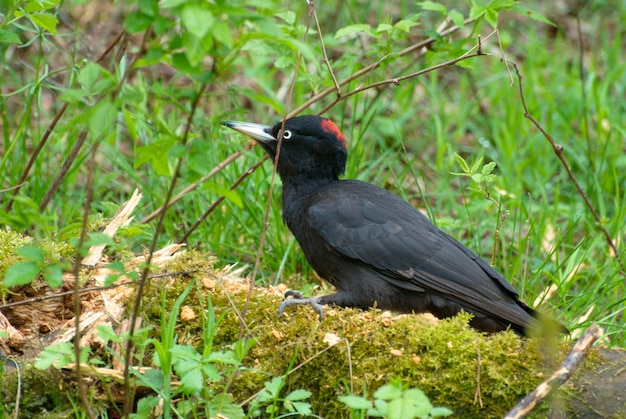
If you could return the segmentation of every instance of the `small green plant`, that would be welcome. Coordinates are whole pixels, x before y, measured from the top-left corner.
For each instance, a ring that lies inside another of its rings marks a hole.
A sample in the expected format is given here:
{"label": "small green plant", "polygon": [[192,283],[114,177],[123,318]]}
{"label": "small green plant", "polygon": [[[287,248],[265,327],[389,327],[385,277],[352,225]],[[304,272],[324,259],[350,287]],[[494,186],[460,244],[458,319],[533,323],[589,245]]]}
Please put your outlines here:
{"label": "small green plant", "polygon": [[434,407],[424,392],[416,388],[405,388],[401,382],[397,381],[392,381],[391,383],[381,386],[374,394],[374,401],[373,402],[364,397],[354,395],[350,395],[339,397],[339,400],[345,404],[351,409],[353,418],[378,417],[390,419],[402,419],[425,418],[443,417],[451,415],[453,412],[449,409],[445,407]]}
{"label": "small green plant", "polygon": [[481,156],[471,167],[463,157],[456,153],[453,153],[463,172],[453,172],[452,175],[458,176],[469,177],[476,186],[469,186],[468,189],[477,192],[490,199],[490,191],[489,186],[496,180],[496,176],[493,172],[496,166],[496,162],[490,162],[483,165],[483,159]]}
{"label": "small green plant", "polygon": [[45,252],[36,246],[28,245],[16,250],[16,253],[25,260],[21,261],[7,268],[4,278],[3,285],[8,288],[31,283],[37,277],[41,274],[46,282],[53,288],[57,288],[61,285],[63,269],[59,263],[51,262],[47,262]]}
{"label": "small green plant", "polygon": [[[46,346],[34,363],[35,368],[43,370],[53,367],[60,369],[70,363],[75,362],[75,355],[73,346],[71,342],[61,342],[60,344]],[[88,346],[81,348],[80,360],[81,364],[88,362],[89,350]]]}
{"label": "small green plant", "polygon": [[271,380],[265,382],[265,387],[250,405],[250,416],[255,417],[261,417],[280,418],[290,416],[312,416],[311,404],[307,401],[311,397],[311,392],[303,389],[295,389],[284,397],[280,396],[281,391],[285,384],[284,377],[275,377]]}
{"label": "small green plant", "polygon": [[[210,298],[205,311],[204,341],[202,352],[190,345],[177,343],[176,329],[180,307],[195,284],[192,282],[176,300],[171,310],[166,309],[165,291],[162,296],[161,334],[159,338],[148,339],[148,343],[155,348],[154,364],[160,368],[160,372],[153,370],[145,374],[137,373],[138,378],[146,385],[155,390],[157,396],[149,396],[139,401],[136,418],[151,417],[152,409],[163,399],[163,417],[186,417],[197,414],[203,409],[207,417],[216,417],[220,415],[234,419],[246,417],[243,410],[234,400],[228,389],[245,356],[254,344],[254,340],[242,339],[234,343],[229,350],[215,350],[212,343],[218,327],[226,312],[216,318]],[[179,378],[180,384],[175,387],[171,385],[171,376],[173,372]]]}

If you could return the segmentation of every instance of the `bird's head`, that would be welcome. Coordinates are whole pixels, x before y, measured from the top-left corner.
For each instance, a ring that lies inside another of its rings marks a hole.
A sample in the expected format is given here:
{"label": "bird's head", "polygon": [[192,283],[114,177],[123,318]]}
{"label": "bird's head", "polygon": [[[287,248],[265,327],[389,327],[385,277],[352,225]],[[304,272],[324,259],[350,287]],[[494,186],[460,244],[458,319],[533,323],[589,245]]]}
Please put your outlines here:
{"label": "bird's head", "polygon": [[[347,146],[343,135],[337,126],[328,119],[313,115],[305,115],[287,119],[282,134],[282,139],[278,162],[278,170],[283,181],[290,178],[303,175],[315,179],[336,179],[344,172],[347,158]],[[274,160],[277,154],[278,138],[281,126],[281,121],[272,126],[244,122],[224,121],[222,124],[249,136],[256,140]]]}

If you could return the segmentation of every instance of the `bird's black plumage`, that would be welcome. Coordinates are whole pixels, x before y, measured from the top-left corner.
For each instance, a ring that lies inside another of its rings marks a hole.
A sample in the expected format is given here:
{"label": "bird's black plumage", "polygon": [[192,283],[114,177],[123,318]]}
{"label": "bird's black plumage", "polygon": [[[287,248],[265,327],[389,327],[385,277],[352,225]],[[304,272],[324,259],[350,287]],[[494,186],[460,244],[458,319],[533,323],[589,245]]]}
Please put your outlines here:
{"label": "bird's black plumage", "polygon": [[[316,116],[300,116],[286,120],[284,128],[278,162],[278,171],[283,183],[283,218],[300,245],[308,261],[318,274],[337,288],[336,293],[310,299],[297,298],[288,300],[280,306],[304,303],[316,306],[329,304],[366,309],[372,306],[407,313],[428,311],[440,318],[452,316],[463,310],[473,314],[472,326],[487,333],[511,328],[522,336],[527,328],[535,326],[541,316],[519,300],[517,292],[501,275],[469,249],[436,227],[421,213],[393,193],[371,184],[355,180],[339,180],[344,171],[347,157],[346,143],[339,129],[330,120]],[[223,122],[227,126],[254,137],[275,160],[281,123],[271,126],[233,122]]]}

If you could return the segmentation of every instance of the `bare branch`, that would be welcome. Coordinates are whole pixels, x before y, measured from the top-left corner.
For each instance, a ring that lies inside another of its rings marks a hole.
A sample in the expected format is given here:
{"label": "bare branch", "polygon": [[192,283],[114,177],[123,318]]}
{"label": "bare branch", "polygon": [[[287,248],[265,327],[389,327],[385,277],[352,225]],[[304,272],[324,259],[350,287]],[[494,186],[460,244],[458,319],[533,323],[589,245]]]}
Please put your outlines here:
{"label": "bare branch", "polygon": [[[214,176],[238,158],[244,154],[238,151],[229,156],[217,165],[206,175],[196,182],[186,187],[167,203],[167,208],[169,208],[189,193],[196,189],[203,183]],[[164,206],[162,206],[142,219],[138,224],[145,224],[153,220],[162,210]]]}
{"label": "bare branch", "polygon": [[622,272],[624,271],[624,264],[619,256],[618,251],[609,232],[603,224],[602,220],[590,201],[587,195],[578,182],[564,156],[563,151],[564,147],[556,142],[553,138],[530,113],[527,106],[523,89],[523,78],[516,63],[511,61],[506,61],[514,67],[519,83],[519,93],[524,111],[524,115],[541,133],[549,142],[562,165],[566,171],[568,177],[574,185],[578,193],[582,198],[595,220],[598,227],[604,235],[607,243],[613,253],[616,257]]}
{"label": "bare branch", "polygon": [[315,21],[322,50],[325,64],[326,64],[337,93],[337,98],[341,98],[341,89],[338,83],[332,68],[326,51],[325,44],[323,39],[322,32],[315,10],[313,10],[312,16]]}
{"label": "bare branch", "polygon": [[552,392],[566,382],[581,363],[586,356],[588,351],[597,339],[603,335],[603,329],[594,323],[585,332],[574,346],[566,358],[557,370],[552,375],[549,379],[541,383],[535,390],[525,397],[511,410],[507,414],[503,419],[520,419],[526,416]]}

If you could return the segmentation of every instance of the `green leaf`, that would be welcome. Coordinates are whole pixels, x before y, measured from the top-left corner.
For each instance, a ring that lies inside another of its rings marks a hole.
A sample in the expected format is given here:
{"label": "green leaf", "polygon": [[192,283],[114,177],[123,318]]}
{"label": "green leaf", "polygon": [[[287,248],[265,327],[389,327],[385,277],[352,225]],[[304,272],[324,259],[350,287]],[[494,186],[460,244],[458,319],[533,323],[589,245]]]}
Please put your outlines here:
{"label": "green leaf", "polygon": [[371,35],[371,26],[368,24],[352,24],[354,25],[349,25],[345,27],[338,30],[335,35],[335,39],[347,36],[358,33],[365,33]]}
{"label": "green leaf", "polygon": [[243,201],[241,194],[236,190],[232,190],[225,188],[218,187],[210,184],[205,184],[207,185],[203,188],[216,194],[224,197],[231,202],[236,206],[242,210],[244,206]]}
{"label": "green leaf", "polygon": [[296,19],[296,15],[293,11],[289,10],[284,12],[277,13],[274,15],[287,23],[287,24],[292,25],[295,23]]}
{"label": "green leaf", "polygon": [[56,27],[58,23],[58,19],[54,15],[47,13],[37,13],[29,15],[30,20],[38,26],[43,29],[53,34],[56,34]]}
{"label": "green leaf", "polygon": [[484,180],[484,178],[482,174],[478,173],[475,173],[471,175],[471,179],[475,182],[478,183],[482,183]]}
{"label": "green leaf", "polygon": [[271,396],[277,398],[280,392],[280,391],[284,384],[283,377],[275,377],[270,381],[266,381],[264,384],[267,391]]}
{"label": "green leaf", "polygon": [[211,29],[211,34],[216,40],[230,49],[233,45],[232,32],[228,25],[225,21],[219,21],[215,23]]}
{"label": "green leaf", "polygon": [[138,1],[139,9],[140,11],[149,16],[153,17],[157,15],[158,13],[158,2],[155,0],[140,0]]}
{"label": "green leaf", "polygon": [[118,343],[123,341],[124,339],[123,337],[119,336],[117,332],[110,326],[98,325],[96,329],[98,337],[105,342],[114,342]]}
{"label": "green leaf", "polygon": [[232,400],[232,396],[228,393],[218,393],[211,398],[207,405],[208,413],[207,411],[207,416],[212,418],[221,417],[232,419],[245,419],[246,417],[242,408]]}
{"label": "green leaf", "polygon": [[471,5],[469,17],[472,20],[476,20],[482,17],[485,13],[486,8],[476,0],[472,0]]}
{"label": "green leaf", "polygon": [[300,415],[302,415],[307,416],[313,414],[310,403],[304,402],[296,402],[298,401],[290,402],[292,401],[288,402],[293,406],[294,410]]}
{"label": "green leaf", "polygon": [[460,27],[464,27],[464,25],[465,17],[459,12],[453,10],[448,13],[448,17],[452,20],[455,25]]}
{"label": "green leaf", "polygon": [[311,397],[312,393],[309,391],[302,389],[297,389],[289,393],[285,398],[285,400],[295,401],[300,400],[305,400]]}
{"label": "green leaf", "polygon": [[543,15],[531,9],[524,5],[520,4],[516,4],[516,5],[512,7],[512,10],[519,14],[534,20],[556,27],[557,25],[551,21]]}
{"label": "green leaf", "polygon": [[471,170],[469,171],[472,173],[477,173],[481,167],[482,165],[483,159],[481,156],[472,166]]}
{"label": "green leaf", "polygon": [[387,384],[378,388],[374,394],[375,399],[392,400],[400,398],[402,394],[402,390],[398,386]]}
{"label": "green leaf", "polygon": [[389,401],[388,405],[386,418],[391,419],[400,419],[415,418],[416,414],[413,404],[403,398],[399,398]]}
{"label": "green leaf", "polygon": [[234,356],[234,354],[230,351],[225,352],[221,351],[213,351],[209,355],[205,357],[204,362],[213,362],[234,365],[239,365],[240,363]]}
{"label": "green leaf", "polygon": [[493,172],[494,168],[496,167],[496,163],[494,162],[489,162],[482,167],[482,173],[483,175],[487,175]]}
{"label": "green leaf", "polygon": [[445,14],[447,10],[445,6],[439,3],[431,1],[426,1],[422,2],[417,2],[416,4],[420,6],[423,10],[434,11],[444,14]]}
{"label": "green leaf", "polygon": [[492,9],[486,9],[485,12],[484,16],[486,21],[496,30],[497,26],[498,12]]}
{"label": "green leaf", "polygon": [[166,176],[170,174],[170,169],[169,162],[167,158],[170,148],[174,145],[175,141],[173,140],[162,140],[145,146],[140,146],[135,149],[136,156],[134,166],[138,167],[145,163],[149,163],[158,175],[162,176]]}
{"label": "green leaf", "polygon": [[160,3],[160,7],[163,8],[171,8],[179,6],[184,4],[189,0],[165,0]]}
{"label": "green leaf", "polygon": [[20,262],[7,268],[5,272],[4,281],[4,286],[11,287],[28,284],[40,274],[40,267],[36,263],[30,262]]}
{"label": "green leaf", "polygon": [[88,62],[84,67],[80,69],[78,74],[77,79],[79,83],[83,88],[85,90],[89,92],[91,91],[97,80],[98,80],[102,70],[100,66],[93,62]]}
{"label": "green leaf", "polygon": [[385,32],[387,32],[388,33],[393,31],[393,26],[389,24],[383,23],[382,23],[378,25],[375,31],[378,33]]}
{"label": "green leaf", "polygon": [[470,171],[469,167],[467,163],[463,157],[456,153],[454,153],[455,159],[456,157],[457,162],[461,167],[462,171],[466,173],[470,173]]}
{"label": "green leaf", "polygon": [[412,20],[405,19],[397,22],[394,26],[396,28],[404,32],[409,33],[411,27],[417,26],[419,24],[418,23]]}
{"label": "green leaf", "polygon": [[487,7],[496,11],[504,10],[509,9],[516,5],[519,2],[516,0],[491,0]]}
{"label": "green leaf", "polygon": [[59,265],[49,265],[44,268],[43,273],[44,280],[53,288],[59,288],[63,283],[62,279],[63,271]]}
{"label": "green leaf", "polygon": [[[65,342],[45,347],[36,360],[34,364],[35,368],[42,370],[47,369],[54,365],[57,368],[61,368],[71,362],[75,362],[75,357],[72,342]],[[87,362],[89,351],[89,347],[82,347],[79,357],[80,363],[84,363]]]}
{"label": "green leaf", "polygon": [[107,275],[104,282],[104,286],[107,287],[111,285],[117,281],[119,277],[125,274],[125,267],[123,263],[119,260],[115,260],[115,261],[108,263],[105,267],[110,270],[117,273]]}
{"label": "green leaf", "polygon": [[161,400],[158,396],[149,396],[140,399],[137,403],[137,411],[136,413],[138,417],[152,417],[153,412],[154,408],[158,405]]}
{"label": "green leaf", "polygon": [[[111,102],[109,98],[102,98],[94,108],[88,123],[90,135],[96,139],[107,132],[110,132],[115,129],[114,127],[117,116],[117,107]],[[111,239],[109,242],[102,244],[115,244]]]}
{"label": "green leaf", "polygon": [[30,261],[39,264],[44,264],[44,254],[42,250],[35,246],[25,246],[16,250],[17,254]]}
{"label": "green leaf", "polygon": [[[376,399],[374,402],[374,409],[368,409],[367,415],[373,416],[386,417],[387,415],[388,409],[388,405],[387,401],[380,399]],[[373,413],[377,411],[377,414]]]}
{"label": "green leaf", "polygon": [[432,410],[432,405],[430,401],[424,392],[416,388],[412,388],[405,391],[403,395],[403,400],[413,405],[414,411],[414,416],[425,416],[429,414]]}
{"label": "green leaf", "polygon": [[180,15],[182,24],[187,30],[198,38],[202,38],[207,33],[208,33],[216,19],[211,12],[197,4],[189,4],[184,6]]}
{"label": "green leaf", "polygon": [[185,55],[187,57],[188,61],[192,67],[190,72],[195,73],[202,70],[201,64],[204,58],[210,49],[213,43],[213,38],[210,36],[206,36],[202,38],[199,38],[190,32],[185,32],[182,37],[182,42]]}
{"label": "green leaf", "polygon": [[454,412],[451,410],[445,407],[433,407],[430,413],[431,418],[432,417],[443,417],[452,415]]}
{"label": "green leaf", "polygon": [[282,55],[277,58],[274,63],[274,67],[278,69],[283,69],[288,68],[294,65],[296,61],[296,57],[291,56],[287,55]]}
{"label": "green leaf", "polygon": [[27,14],[31,14],[39,12],[50,9],[58,4],[58,1],[52,2],[50,1],[33,0],[26,2],[24,9]]}
{"label": "green leaf", "polygon": [[[204,386],[204,383],[202,371],[200,368],[190,368],[185,374],[180,377],[183,390],[188,394],[197,394],[201,391]],[[218,373],[218,380],[220,377]]]}
{"label": "green leaf", "polygon": [[222,378],[220,373],[218,369],[215,365],[207,364],[202,364],[202,372],[204,376],[207,380],[214,381],[218,381]]}
{"label": "green leaf", "polygon": [[121,274],[125,273],[125,267],[123,263],[119,260],[115,260],[105,265],[105,268],[116,272]]}
{"label": "green leaf", "polygon": [[21,41],[18,35],[11,31],[7,29],[0,28],[0,43],[12,43],[21,44]]}
{"label": "green leaf", "polygon": [[337,399],[342,402],[348,406],[349,408],[354,409],[363,410],[372,408],[373,406],[372,402],[363,397],[352,395],[348,395],[346,396],[342,396]]}
{"label": "green leaf", "polygon": [[131,368],[131,372],[136,376],[138,381],[143,385],[156,390],[162,389],[164,380],[163,374],[161,370],[154,369],[150,369],[144,372],[140,372],[135,368]]}
{"label": "green leaf", "polygon": [[154,19],[150,16],[146,14],[139,12],[132,12],[127,15],[124,21],[124,25],[127,31],[132,34],[142,32],[148,29],[152,23]]}
{"label": "green leaf", "polygon": [[111,246],[115,245],[115,241],[108,235],[104,233],[97,232],[93,232],[88,234],[87,240],[86,240],[84,245],[88,247],[96,245],[107,245]]}

